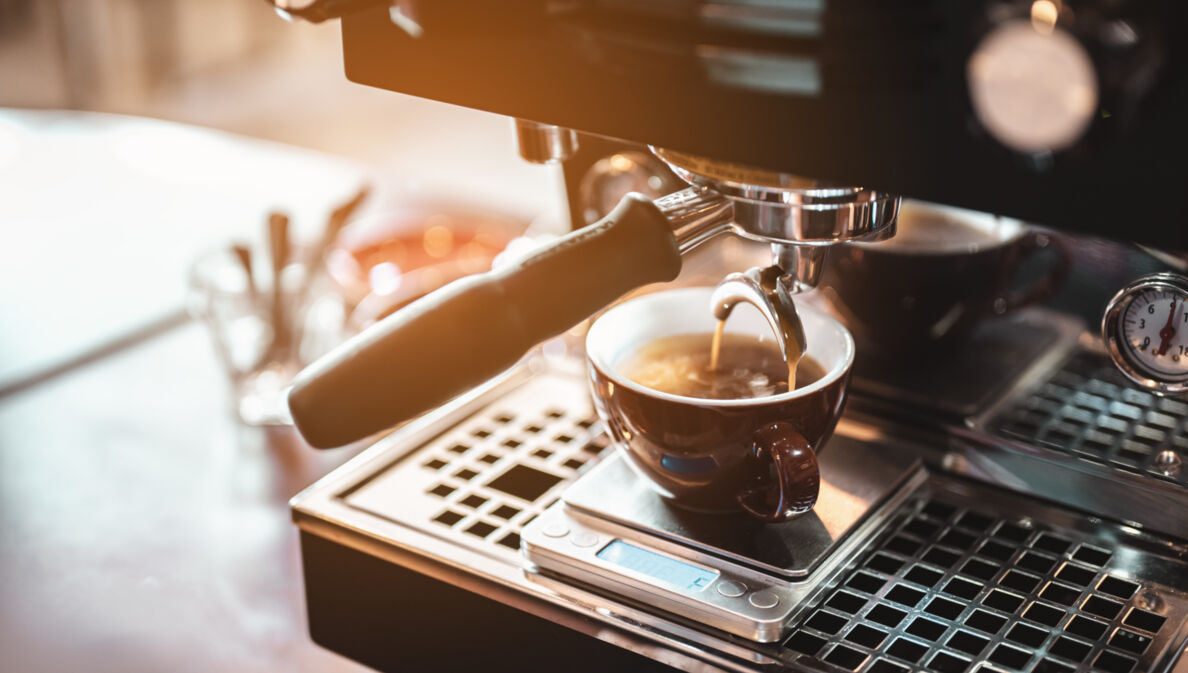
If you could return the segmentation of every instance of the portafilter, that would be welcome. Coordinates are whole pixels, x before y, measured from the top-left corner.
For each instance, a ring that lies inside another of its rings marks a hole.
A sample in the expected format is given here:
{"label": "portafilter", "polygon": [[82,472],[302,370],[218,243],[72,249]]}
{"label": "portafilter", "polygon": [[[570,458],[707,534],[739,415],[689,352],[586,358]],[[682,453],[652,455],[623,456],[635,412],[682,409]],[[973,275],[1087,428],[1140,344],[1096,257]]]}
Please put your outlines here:
{"label": "portafilter", "polygon": [[314,447],[329,448],[353,442],[423,413],[510,367],[535,345],[572,327],[624,294],[646,284],[673,280],[680,270],[682,254],[725,232],[770,244],[782,288],[791,294],[815,285],[827,246],[846,241],[880,239],[893,235],[899,197],[860,187],[830,185],[802,178],[653,147],[653,152],[693,186],[652,201],[638,194],[629,194],[602,220],[572,232],[518,262],[456,281],[415,301],[350,340],[309,366],[296,378],[288,400],[294,421],[304,438]]}

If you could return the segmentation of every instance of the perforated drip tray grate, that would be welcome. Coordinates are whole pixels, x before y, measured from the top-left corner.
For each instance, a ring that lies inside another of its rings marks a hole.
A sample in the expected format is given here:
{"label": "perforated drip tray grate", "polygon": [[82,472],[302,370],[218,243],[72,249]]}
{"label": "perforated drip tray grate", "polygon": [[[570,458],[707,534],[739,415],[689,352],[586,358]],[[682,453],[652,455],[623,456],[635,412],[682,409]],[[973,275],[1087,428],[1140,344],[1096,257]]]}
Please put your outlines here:
{"label": "perforated drip tray grate", "polygon": [[1048,380],[1005,409],[986,425],[992,433],[1038,447],[1073,455],[1089,462],[1188,486],[1188,468],[1179,465],[1188,455],[1188,401],[1157,397],[1132,387],[1103,356],[1079,352]]}
{"label": "perforated drip tray grate", "polygon": [[520,530],[557,499],[564,487],[608,446],[581,382],[571,378],[545,375],[536,377],[407,454],[358,487],[341,496],[349,505],[388,519],[509,557],[519,558]]}
{"label": "perforated drip tray grate", "polygon": [[1100,524],[1062,514],[1071,528],[1046,524],[1020,513],[1002,515],[1007,509],[981,496],[937,489],[906,506],[879,544],[858,561],[796,626],[784,645],[819,668],[870,673],[926,670],[944,673],[991,670],[1055,673],[1091,670],[1118,673],[1156,670],[1162,658],[1175,656],[1169,648],[1182,636],[1186,595],[1145,576],[1187,579],[1184,566],[1167,562],[1128,546],[1113,550],[1102,544],[1102,535],[1088,533]]}

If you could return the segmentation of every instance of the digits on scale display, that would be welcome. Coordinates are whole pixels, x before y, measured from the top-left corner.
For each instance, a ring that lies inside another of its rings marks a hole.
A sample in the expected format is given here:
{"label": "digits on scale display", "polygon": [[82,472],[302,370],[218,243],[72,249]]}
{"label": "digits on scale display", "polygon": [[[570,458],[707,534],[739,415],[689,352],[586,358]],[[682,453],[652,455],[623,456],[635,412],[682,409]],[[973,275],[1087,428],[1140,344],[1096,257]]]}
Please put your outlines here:
{"label": "digits on scale display", "polygon": [[597,557],[608,562],[636,572],[684,590],[699,591],[710,585],[718,573],[631,545],[620,540],[615,540],[597,553]]}

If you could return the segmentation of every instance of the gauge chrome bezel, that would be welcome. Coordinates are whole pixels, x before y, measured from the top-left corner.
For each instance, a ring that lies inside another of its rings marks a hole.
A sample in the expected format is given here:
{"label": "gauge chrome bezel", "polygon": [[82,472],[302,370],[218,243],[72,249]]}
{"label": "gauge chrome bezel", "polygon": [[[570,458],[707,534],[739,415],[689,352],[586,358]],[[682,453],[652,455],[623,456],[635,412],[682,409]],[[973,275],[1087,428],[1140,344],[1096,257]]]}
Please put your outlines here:
{"label": "gauge chrome bezel", "polygon": [[1137,360],[1121,341],[1121,317],[1133,301],[1141,294],[1149,290],[1167,290],[1188,296],[1188,277],[1174,273],[1156,273],[1140,277],[1124,287],[1109,301],[1102,322],[1102,339],[1113,362],[1128,379],[1159,395],[1180,395],[1188,393],[1188,376],[1168,380],[1165,375],[1150,371],[1142,362]]}

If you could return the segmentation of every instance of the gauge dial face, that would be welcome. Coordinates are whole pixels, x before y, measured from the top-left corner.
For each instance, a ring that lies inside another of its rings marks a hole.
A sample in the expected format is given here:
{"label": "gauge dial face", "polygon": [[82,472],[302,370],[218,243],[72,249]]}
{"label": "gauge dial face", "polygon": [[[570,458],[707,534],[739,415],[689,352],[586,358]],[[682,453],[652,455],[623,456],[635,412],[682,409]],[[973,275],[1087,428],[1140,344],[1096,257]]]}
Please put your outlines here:
{"label": "gauge dial face", "polygon": [[1164,381],[1188,381],[1188,291],[1165,285],[1156,285],[1137,290],[1121,315],[1119,340],[1134,365],[1150,377]]}

